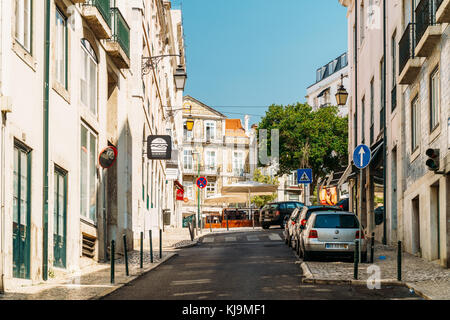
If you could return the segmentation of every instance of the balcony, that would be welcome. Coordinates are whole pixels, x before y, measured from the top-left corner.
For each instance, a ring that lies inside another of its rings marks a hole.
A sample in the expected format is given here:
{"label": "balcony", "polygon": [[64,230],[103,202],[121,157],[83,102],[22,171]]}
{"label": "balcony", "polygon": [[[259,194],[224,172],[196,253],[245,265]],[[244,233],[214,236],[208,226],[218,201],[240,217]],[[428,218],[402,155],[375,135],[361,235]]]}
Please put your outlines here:
{"label": "balcony", "polygon": [[123,16],[118,8],[111,8],[112,31],[112,35],[110,40],[106,41],[105,48],[111,58],[118,68],[123,69],[128,69],[130,66],[130,28],[127,23]]}
{"label": "balcony", "polygon": [[437,0],[437,4],[436,5],[437,9],[436,14],[436,21],[439,23],[450,23],[450,0]]}
{"label": "balcony", "polygon": [[415,56],[415,23],[409,23],[399,43],[399,84],[404,84],[408,85],[413,83],[420,71],[421,67],[421,59]]}
{"label": "balcony", "polygon": [[82,15],[93,32],[98,39],[108,39],[112,36],[111,25],[110,4],[110,0],[86,0],[84,1],[74,1],[77,2],[83,2],[82,9]]}
{"label": "balcony", "polygon": [[436,23],[436,0],[421,0],[417,7],[415,12],[416,20],[416,35],[417,43],[415,52],[416,56],[421,57],[429,57],[433,51],[436,45],[440,41],[442,34],[442,30],[441,25]]}

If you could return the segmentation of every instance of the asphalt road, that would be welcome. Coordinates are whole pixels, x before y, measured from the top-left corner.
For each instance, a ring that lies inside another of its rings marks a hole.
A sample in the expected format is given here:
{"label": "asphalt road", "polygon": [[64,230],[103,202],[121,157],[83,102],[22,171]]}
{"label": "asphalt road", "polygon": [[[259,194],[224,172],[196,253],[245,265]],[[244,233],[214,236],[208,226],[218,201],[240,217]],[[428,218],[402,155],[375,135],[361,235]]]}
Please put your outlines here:
{"label": "asphalt road", "polygon": [[207,235],[197,246],[180,250],[177,256],[150,272],[109,295],[103,298],[107,300],[348,300],[359,299],[370,300],[399,299],[421,299],[409,293],[408,288],[392,286],[384,286],[379,290],[371,290],[362,286],[301,284],[302,271],[294,252],[283,243],[281,229],[264,230],[260,229],[252,232],[235,232]]}

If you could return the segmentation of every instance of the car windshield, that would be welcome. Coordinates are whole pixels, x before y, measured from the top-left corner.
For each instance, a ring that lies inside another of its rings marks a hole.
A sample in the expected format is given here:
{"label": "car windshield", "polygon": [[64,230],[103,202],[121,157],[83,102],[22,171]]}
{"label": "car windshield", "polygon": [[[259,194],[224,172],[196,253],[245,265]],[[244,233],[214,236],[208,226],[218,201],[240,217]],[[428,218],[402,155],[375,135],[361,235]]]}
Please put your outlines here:
{"label": "car windshield", "polygon": [[359,228],[359,224],[357,218],[353,215],[331,214],[321,214],[317,215],[314,226],[316,228],[329,228],[354,229]]}

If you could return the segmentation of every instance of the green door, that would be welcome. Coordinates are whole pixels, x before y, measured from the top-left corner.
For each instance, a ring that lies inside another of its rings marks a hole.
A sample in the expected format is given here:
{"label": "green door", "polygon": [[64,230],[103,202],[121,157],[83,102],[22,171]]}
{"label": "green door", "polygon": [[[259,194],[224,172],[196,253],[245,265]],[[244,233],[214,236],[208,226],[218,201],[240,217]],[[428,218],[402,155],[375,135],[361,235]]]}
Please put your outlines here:
{"label": "green door", "polygon": [[67,208],[67,175],[62,169],[56,168],[54,178],[54,226],[53,233],[54,255],[54,266],[61,268],[66,268],[66,230]]}
{"label": "green door", "polygon": [[13,208],[13,277],[17,278],[30,279],[30,175],[31,168],[30,163],[31,156],[29,151],[19,146],[14,146],[14,163]]}

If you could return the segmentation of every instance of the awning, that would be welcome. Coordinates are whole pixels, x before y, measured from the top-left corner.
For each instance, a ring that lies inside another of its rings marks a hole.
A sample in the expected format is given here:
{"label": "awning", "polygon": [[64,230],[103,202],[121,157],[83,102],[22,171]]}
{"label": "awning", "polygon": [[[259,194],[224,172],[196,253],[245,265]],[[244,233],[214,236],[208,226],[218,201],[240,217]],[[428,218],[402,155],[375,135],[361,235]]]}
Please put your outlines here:
{"label": "awning", "polygon": [[317,97],[318,98],[322,97],[326,92],[330,90],[330,87],[327,88],[322,91],[321,92]]}
{"label": "awning", "polygon": [[178,180],[175,180],[174,183],[175,187],[178,189],[183,191],[184,193],[184,188]]}

